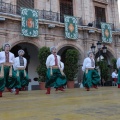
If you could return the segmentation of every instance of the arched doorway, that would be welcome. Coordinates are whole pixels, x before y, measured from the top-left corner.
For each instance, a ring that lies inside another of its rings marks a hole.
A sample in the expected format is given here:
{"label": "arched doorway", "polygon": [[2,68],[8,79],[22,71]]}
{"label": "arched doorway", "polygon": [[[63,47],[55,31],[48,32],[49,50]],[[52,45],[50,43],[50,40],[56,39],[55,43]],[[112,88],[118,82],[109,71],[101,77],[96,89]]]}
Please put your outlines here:
{"label": "arched doorway", "polygon": [[62,48],[58,51],[58,55],[62,56],[61,57],[61,60],[64,64],[65,62],[65,55],[67,50],[70,49],[75,49],[75,48],[70,46],[66,46]]}
{"label": "arched doorway", "polygon": [[11,49],[12,54],[13,52],[16,58],[18,55],[18,50],[23,49],[25,51],[25,55],[24,56],[27,60],[28,64],[27,65],[26,71],[28,72],[29,77],[31,80],[30,84],[29,82],[28,90],[32,90],[32,89],[34,85],[38,85],[38,82],[36,82],[32,79],[38,76],[36,72],[36,69],[39,64],[38,55],[38,48],[34,45],[30,43],[20,43],[16,45]]}
{"label": "arched doorway", "polygon": [[100,55],[102,59],[104,58],[110,66],[111,61],[112,57],[113,59],[114,57],[110,51],[108,49],[106,53],[103,53],[101,50],[100,53],[98,51],[95,56],[95,60],[97,60],[99,57]]}
{"label": "arched doorway", "polygon": [[110,51],[108,49],[106,53],[103,53],[102,49],[101,51],[97,52],[95,56],[96,64],[98,67],[99,65],[99,69],[98,70],[100,74],[101,78],[101,84],[104,85],[103,83],[106,83],[107,86],[111,85],[110,86],[112,85],[111,78],[111,74],[113,70],[113,65],[112,67],[111,61],[114,57]]}
{"label": "arched doorway", "polygon": [[66,46],[62,47],[59,51],[58,49],[58,55],[62,56],[61,57],[61,60],[64,64],[65,62],[65,57],[67,50],[71,49],[75,49],[79,51],[79,57],[78,68],[78,72],[75,78],[75,83],[79,83],[82,78],[82,77],[81,64],[80,66],[81,61],[82,57],[81,59],[81,54],[79,50],[72,46]]}

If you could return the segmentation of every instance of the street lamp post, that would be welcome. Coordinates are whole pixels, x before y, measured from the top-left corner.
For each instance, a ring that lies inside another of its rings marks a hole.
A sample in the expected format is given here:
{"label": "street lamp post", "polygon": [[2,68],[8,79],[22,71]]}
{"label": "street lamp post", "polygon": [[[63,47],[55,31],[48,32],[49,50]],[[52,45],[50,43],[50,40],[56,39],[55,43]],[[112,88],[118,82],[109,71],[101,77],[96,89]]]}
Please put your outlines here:
{"label": "street lamp post", "polygon": [[[107,48],[104,44],[103,47],[101,46],[102,44],[99,40],[97,43],[98,52],[98,56],[100,64],[99,66],[100,70],[101,84],[102,82],[102,77],[101,72],[102,74],[101,61],[101,52],[104,53],[108,52],[107,51]],[[91,49],[94,55],[95,55],[95,50],[96,46],[93,44],[92,43]]]}
{"label": "street lamp post", "polygon": [[94,54],[95,54],[95,50],[96,46],[93,44],[92,43],[91,49],[93,53]]}
{"label": "street lamp post", "polygon": [[97,46],[99,54],[99,61],[101,61],[101,44],[102,44],[99,40],[97,43]]}

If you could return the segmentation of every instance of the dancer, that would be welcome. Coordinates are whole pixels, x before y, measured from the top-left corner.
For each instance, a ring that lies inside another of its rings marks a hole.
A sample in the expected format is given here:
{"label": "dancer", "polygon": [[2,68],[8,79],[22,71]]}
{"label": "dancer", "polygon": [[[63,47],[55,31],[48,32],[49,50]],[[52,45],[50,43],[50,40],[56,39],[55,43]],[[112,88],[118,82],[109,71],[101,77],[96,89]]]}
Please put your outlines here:
{"label": "dancer", "polygon": [[118,72],[118,78],[117,85],[118,83],[118,88],[120,88],[120,58],[118,58],[117,61],[116,66],[117,64]]}
{"label": "dancer", "polygon": [[88,57],[84,59],[84,60],[83,64],[82,69],[84,72],[83,81],[83,85],[86,89],[88,92],[92,86],[93,87],[97,89],[97,85],[99,84],[100,78],[100,77],[97,71],[94,69],[95,67],[94,55],[93,55],[92,51],[89,51],[88,53]]}
{"label": "dancer", "polygon": [[0,54],[0,97],[2,97],[2,92],[4,91],[5,87],[11,92],[11,89],[14,88],[15,85],[17,80],[15,73],[13,70],[12,66],[14,62],[14,58],[15,58],[13,53],[10,52],[10,49],[11,47],[9,43],[5,43],[3,46],[3,50],[5,51],[1,51]]}
{"label": "dancer", "polygon": [[[64,64],[61,60],[61,55],[60,57],[60,69],[61,73],[65,76],[64,71]],[[58,88],[57,90],[56,88],[56,91],[60,89],[62,88]],[[63,89],[66,87],[62,86]]]}
{"label": "dancer", "polygon": [[61,64],[60,60],[60,56],[58,55],[57,54],[56,47],[54,46],[50,48],[50,52],[53,53],[47,57],[46,63],[47,69],[46,84],[45,88],[46,86],[47,90],[46,94],[50,94],[51,87],[52,87],[56,88],[56,92],[58,90],[64,91],[62,86],[66,85],[66,81],[67,83],[65,75],[62,70],[61,68],[60,70],[60,62]]}
{"label": "dancer", "polygon": [[17,78],[17,82],[18,82],[16,86],[17,87],[15,88],[20,88],[18,89],[17,90],[18,95],[19,93],[19,89],[20,89],[23,91],[25,90],[25,86],[28,86],[29,82],[28,74],[27,74],[25,69],[27,65],[27,61],[26,58],[23,57],[24,53],[25,54],[24,50],[22,50],[22,49],[18,51],[18,54],[19,56],[15,58],[15,61],[13,65],[14,69],[16,72]]}
{"label": "dancer", "polygon": [[112,73],[112,86],[117,86],[117,78],[118,76],[116,68]]}

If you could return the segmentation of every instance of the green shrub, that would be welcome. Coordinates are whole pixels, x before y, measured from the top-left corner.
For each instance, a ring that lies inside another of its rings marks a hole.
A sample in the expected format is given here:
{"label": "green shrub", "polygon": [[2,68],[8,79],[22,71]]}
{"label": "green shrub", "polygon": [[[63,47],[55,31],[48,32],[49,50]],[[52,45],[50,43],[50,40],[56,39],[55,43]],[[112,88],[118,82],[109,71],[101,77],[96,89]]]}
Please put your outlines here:
{"label": "green shrub", "polygon": [[117,69],[117,65],[116,64],[117,60],[118,59],[114,58],[111,60],[111,64],[113,69]]}
{"label": "green shrub", "polygon": [[36,70],[39,77],[38,80],[38,82],[45,82],[46,78],[46,70],[47,72],[46,64],[46,60],[47,58],[50,54],[50,49],[47,47],[43,47],[39,49],[39,51],[38,56],[40,64],[37,68]]}
{"label": "green shrub", "polygon": [[65,73],[68,81],[73,81],[76,74],[78,70],[78,66],[79,54],[77,50],[75,49],[71,49],[67,50],[65,57]]}
{"label": "green shrub", "polygon": [[108,64],[106,60],[102,60],[102,61],[97,62],[98,67],[99,66],[101,73],[101,79],[104,79],[105,81],[109,80],[110,75],[109,70]]}

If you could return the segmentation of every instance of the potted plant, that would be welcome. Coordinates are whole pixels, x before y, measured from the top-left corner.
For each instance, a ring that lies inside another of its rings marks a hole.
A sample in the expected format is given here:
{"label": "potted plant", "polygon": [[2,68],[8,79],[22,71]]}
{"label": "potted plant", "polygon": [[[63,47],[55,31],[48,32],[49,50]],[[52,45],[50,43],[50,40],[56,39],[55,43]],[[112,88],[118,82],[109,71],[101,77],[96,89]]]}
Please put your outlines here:
{"label": "potted plant", "polygon": [[[111,84],[111,81],[109,81],[110,80],[110,71],[109,71],[110,69],[109,69],[109,66],[106,60],[104,60],[97,62],[97,64],[99,67],[100,68],[101,84],[103,84],[104,85],[104,83],[103,82],[105,82],[105,84],[108,86],[109,84]],[[108,84],[108,85],[107,85]]]}
{"label": "potted plant", "polygon": [[112,68],[117,70],[117,64],[116,66],[117,60],[116,58],[113,58],[111,61]]}
{"label": "potted plant", "polygon": [[77,50],[75,49],[69,49],[66,51],[65,60],[65,72],[67,80],[67,87],[70,88],[74,88],[74,80],[76,73],[77,75],[78,70],[78,66],[79,54]]}
{"label": "potted plant", "polygon": [[39,50],[38,56],[40,64],[37,68],[36,70],[39,77],[37,80],[38,81],[40,85],[40,89],[45,89],[45,86],[46,74],[47,69],[46,66],[45,62],[46,64],[46,60],[48,56],[49,54],[50,56],[50,51],[48,47],[43,47],[39,49]]}

